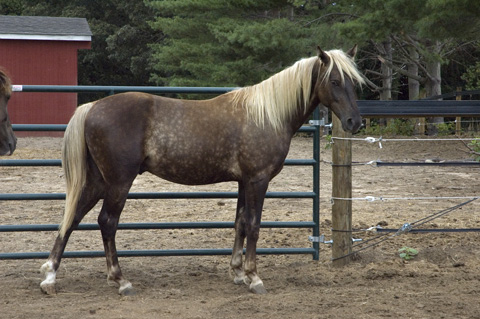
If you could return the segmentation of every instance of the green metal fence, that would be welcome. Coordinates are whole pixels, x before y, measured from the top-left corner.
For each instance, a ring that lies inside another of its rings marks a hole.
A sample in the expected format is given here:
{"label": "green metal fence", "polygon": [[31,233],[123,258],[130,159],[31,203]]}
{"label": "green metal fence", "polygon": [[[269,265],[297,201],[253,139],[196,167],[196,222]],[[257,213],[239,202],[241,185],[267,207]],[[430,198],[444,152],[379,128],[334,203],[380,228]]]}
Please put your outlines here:
{"label": "green metal fence", "polygon": [[[266,228],[304,228],[311,229],[313,237],[319,237],[319,207],[320,177],[319,172],[320,126],[303,126],[299,131],[313,134],[312,158],[286,160],[285,165],[296,166],[311,166],[313,171],[312,175],[313,185],[311,192],[267,192],[266,198],[289,198],[312,199],[312,221],[286,222],[262,222],[261,227]],[[223,87],[144,87],[122,86],[60,86],[38,85],[14,85],[13,92],[58,92],[63,93],[100,92],[111,94],[131,91],[144,92],[154,94],[222,94],[235,89]],[[140,223],[120,224],[118,229],[171,229],[216,228],[234,228],[234,222],[185,222],[181,223]],[[227,255],[232,253],[232,249],[170,249],[168,250],[137,250],[119,251],[118,256],[176,256],[199,255]],[[134,199],[225,198],[237,198],[237,192],[162,192],[160,193],[130,193],[128,199]],[[319,260],[319,242],[314,242],[311,247],[289,248],[270,248],[258,249],[258,254],[311,254],[315,260]],[[41,193],[29,194],[22,193],[18,194],[0,194],[0,201],[15,200],[65,200],[65,193]],[[38,231],[56,231],[59,226],[55,224],[45,224],[43,225],[0,225],[0,233]],[[0,166],[61,166],[61,160],[15,160],[1,159]],[[13,124],[14,131],[64,131],[67,125],[55,124]],[[23,259],[48,258],[48,252],[16,253],[0,253],[0,259]],[[69,258],[104,257],[104,251],[77,251],[75,252],[65,252],[64,257]],[[78,230],[91,230],[98,229],[98,224],[80,224]],[[313,120],[319,120],[319,113],[317,109],[313,116]]]}

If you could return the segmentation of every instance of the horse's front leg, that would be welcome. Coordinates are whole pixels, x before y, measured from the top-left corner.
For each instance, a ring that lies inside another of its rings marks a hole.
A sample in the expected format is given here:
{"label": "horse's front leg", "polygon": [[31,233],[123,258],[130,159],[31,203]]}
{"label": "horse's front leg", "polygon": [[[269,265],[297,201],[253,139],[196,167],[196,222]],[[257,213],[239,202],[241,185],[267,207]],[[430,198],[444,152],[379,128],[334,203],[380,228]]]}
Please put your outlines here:
{"label": "horse's front leg", "polygon": [[242,183],[240,181],[238,191],[238,197],[236,213],[235,226],[235,239],[234,243],[232,256],[230,265],[234,276],[234,284],[241,284],[246,283],[245,273],[243,269],[243,251],[245,238],[246,234],[245,227],[245,216],[244,212],[245,208],[245,191]]}
{"label": "horse's front leg", "polygon": [[259,294],[263,294],[267,293],[263,283],[257,273],[256,260],[256,253],[257,243],[259,236],[261,218],[265,195],[268,187],[269,181],[268,179],[259,179],[250,181],[245,184],[245,226],[247,242],[246,247],[245,263],[244,267],[245,275],[250,283],[250,291]]}

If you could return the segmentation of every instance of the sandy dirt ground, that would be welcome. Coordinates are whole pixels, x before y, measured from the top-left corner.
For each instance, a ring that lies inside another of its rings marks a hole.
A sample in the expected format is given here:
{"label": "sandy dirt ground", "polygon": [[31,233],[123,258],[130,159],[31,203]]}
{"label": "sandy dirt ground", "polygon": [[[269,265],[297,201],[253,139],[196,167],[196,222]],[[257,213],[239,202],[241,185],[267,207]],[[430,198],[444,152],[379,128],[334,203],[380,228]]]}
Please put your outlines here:
{"label": "sandy dirt ground", "polygon": [[[385,241],[358,254],[353,262],[344,267],[332,267],[330,246],[321,244],[320,261],[314,261],[310,255],[258,256],[258,268],[269,294],[260,296],[249,293],[247,287],[234,285],[229,270],[229,256],[120,258],[120,262],[125,276],[132,282],[137,292],[135,296],[124,297],[117,294],[117,288],[107,286],[105,258],[77,259],[63,259],[57,278],[57,296],[47,296],[40,291],[39,284],[42,278],[38,270],[45,260],[0,260],[0,318],[310,318],[480,318],[480,264],[480,236],[477,232],[453,233],[404,234],[396,237],[384,236]],[[380,224],[387,228],[398,228],[405,223],[411,223],[463,202],[468,199],[411,199],[415,197],[466,197],[480,195],[479,167],[373,167],[369,165],[360,165],[353,168],[353,197],[399,197],[408,199],[366,202],[353,201],[353,228],[364,229]],[[236,200],[128,200],[120,222],[234,221]],[[213,230],[156,230],[118,231],[117,249],[230,248],[233,244],[233,229]],[[383,142],[383,148],[363,142],[354,142],[353,160],[361,163],[379,159],[385,161],[467,160],[462,142]],[[64,183],[60,167],[0,167],[1,193],[51,193],[64,192]],[[60,222],[64,201],[2,201],[0,212],[0,224],[54,224]],[[48,252],[53,244],[55,232],[0,233],[0,252]],[[263,221],[311,221],[311,200],[285,199],[266,199]],[[424,224],[423,228],[480,228],[480,199]],[[60,138],[21,138],[13,158],[28,159],[60,159]],[[321,233],[331,239],[331,151],[325,148],[326,142],[322,140],[321,189]],[[262,229],[258,247],[309,247],[308,230],[284,229]],[[132,191],[236,191],[236,185],[228,183],[198,187],[186,187],[165,182],[145,173],[135,181]],[[272,182],[269,191],[310,191],[312,167],[286,167]],[[103,250],[99,231],[77,231],[72,236],[66,250]],[[306,137],[295,137],[289,158],[312,158],[312,140]],[[397,251],[403,247],[415,248],[419,253],[413,260],[403,261]],[[366,241],[380,235],[372,231],[355,233],[355,237]],[[95,223],[99,205],[84,219],[84,223]]]}

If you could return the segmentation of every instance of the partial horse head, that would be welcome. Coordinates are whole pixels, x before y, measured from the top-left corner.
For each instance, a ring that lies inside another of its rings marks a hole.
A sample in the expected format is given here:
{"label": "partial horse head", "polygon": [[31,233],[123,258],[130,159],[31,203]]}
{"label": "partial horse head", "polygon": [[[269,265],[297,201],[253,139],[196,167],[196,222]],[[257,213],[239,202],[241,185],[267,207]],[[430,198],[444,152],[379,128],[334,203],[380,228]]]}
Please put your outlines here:
{"label": "partial horse head", "polygon": [[363,84],[364,80],[358,71],[353,60],[357,50],[356,44],[353,48],[346,53],[340,50],[324,51],[318,46],[318,56],[322,62],[319,78],[314,89],[314,93],[323,104],[332,110],[341,121],[343,130],[354,133],[360,128],[362,121],[356,101],[355,83]]}
{"label": "partial horse head", "polygon": [[0,69],[0,155],[11,155],[14,151],[16,147],[16,142],[17,140],[13,132],[9,117],[7,110],[7,104],[10,97],[12,91],[11,84],[9,77]]}

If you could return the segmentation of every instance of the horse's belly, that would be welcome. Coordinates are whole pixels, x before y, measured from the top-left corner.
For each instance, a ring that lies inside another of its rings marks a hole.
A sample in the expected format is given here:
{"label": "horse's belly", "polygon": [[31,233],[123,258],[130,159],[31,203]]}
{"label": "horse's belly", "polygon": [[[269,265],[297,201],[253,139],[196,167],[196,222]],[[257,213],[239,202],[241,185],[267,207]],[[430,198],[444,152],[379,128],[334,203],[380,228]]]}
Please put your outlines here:
{"label": "horse's belly", "polygon": [[217,183],[221,182],[237,180],[235,165],[226,165],[220,162],[216,162],[212,160],[204,159],[188,159],[176,158],[171,160],[162,160],[148,165],[146,170],[155,175],[166,180],[176,183],[188,185],[200,185]]}

